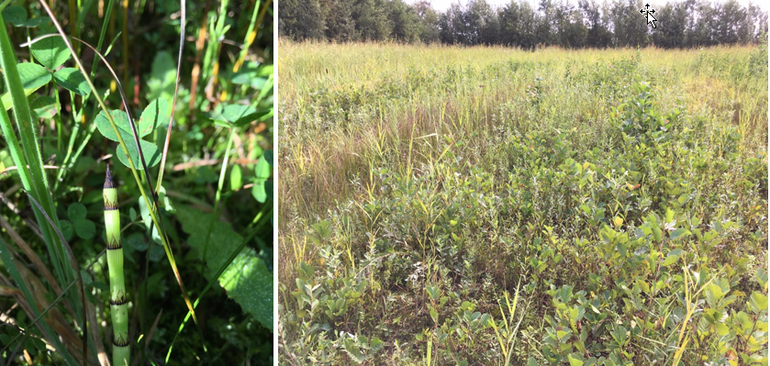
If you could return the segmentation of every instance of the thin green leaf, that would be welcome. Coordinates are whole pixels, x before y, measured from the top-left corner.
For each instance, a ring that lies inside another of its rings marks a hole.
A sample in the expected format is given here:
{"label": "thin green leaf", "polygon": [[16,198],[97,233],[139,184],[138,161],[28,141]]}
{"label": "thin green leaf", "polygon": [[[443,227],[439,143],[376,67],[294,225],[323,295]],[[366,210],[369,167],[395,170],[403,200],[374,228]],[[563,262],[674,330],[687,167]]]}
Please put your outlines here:
{"label": "thin green leaf", "polygon": [[[29,288],[20,273],[15,263],[12,259],[10,252],[4,240],[0,237],[0,260],[2,260],[4,266],[24,295],[24,298],[28,301],[34,316],[38,317],[40,313],[34,297],[33,297]],[[46,338],[54,343],[54,347],[60,351],[64,351],[62,355],[72,364],[76,363],[70,354],[53,331],[48,323],[42,322],[42,326],[46,334]]]}

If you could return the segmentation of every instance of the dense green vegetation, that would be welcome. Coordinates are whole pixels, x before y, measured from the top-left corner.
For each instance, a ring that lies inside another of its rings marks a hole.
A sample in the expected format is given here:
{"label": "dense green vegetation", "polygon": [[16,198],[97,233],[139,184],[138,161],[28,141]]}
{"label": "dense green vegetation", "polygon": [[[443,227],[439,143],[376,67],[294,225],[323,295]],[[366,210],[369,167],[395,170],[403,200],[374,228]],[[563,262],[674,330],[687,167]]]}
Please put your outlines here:
{"label": "dense green vegetation", "polygon": [[533,52],[497,47],[462,47],[365,44],[286,43],[281,43],[281,183],[279,189],[279,359],[285,364],[452,365],[633,365],[662,364],[743,365],[767,363],[768,74],[766,45],[692,50],[629,49],[569,51],[550,47]]}
{"label": "dense green vegetation", "polygon": [[735,0],[716,2],[701,0],[682,0],[653,6],[656,28],[649,26],[639,11],[646,3],[640,0],[578,1],[578,7],[571,1],[540,0],[534,8],[531,1],[514,0],[502,7],[491,6],[486,0],[472,0],[454,3],[445,11],[433,10],[430,1],[422,0],[409,4],[402,0],[288,0],[280,2],[279,28],[282,36],[296,40],[326,40],[338,42],[363,41],[395,41],[403,43],[435,43],[469,45],[501,45],[531,49],[537,46],[558,46],[566,48],[642,47],[649,45],[666,48],[681,48],[733,44],[759,43],[768,29],[768,14],[755,5],[743,6]]}
{"label": "dense green vegetation", "polygon": [[[131,364],[272,364],[273,296],[272,229],[273,3],[267,0],[190,2],[90,0],[45,2],[13,0],[0,3],[0,67],[2,71],[0,114],[0,227],[0,361],[4,364],[108,364],[115,342],[129,347]],[[108,272],[106,245],[122,246],[123,274]],[[117,192],[110,191],[110,217],[105,217],[102,193],[108,163]],[[129,357],[116,353],[113,365]],[[124,290],[115,280],[122,277]]]}

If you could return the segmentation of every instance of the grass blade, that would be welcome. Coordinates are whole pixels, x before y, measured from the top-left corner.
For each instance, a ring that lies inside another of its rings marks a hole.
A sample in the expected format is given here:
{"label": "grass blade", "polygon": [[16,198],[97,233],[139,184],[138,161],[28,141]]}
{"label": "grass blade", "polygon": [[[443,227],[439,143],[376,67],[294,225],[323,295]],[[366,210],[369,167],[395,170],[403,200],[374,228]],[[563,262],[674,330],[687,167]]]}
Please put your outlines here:
{"label": "grass blade", "polygon": [[[42,157],[35,132],[29,106],[16,65],[15,55],[5,28],[5,21],[1,13],[0,16],[0,66],[3,70],[6,87],[11,93],[14,115],[21,138],[21,144],[17,140],[5,108],[0,100],[0,123],[16,166],[21,177],[24,188],[44,204],[41,205],[50,213],[54,214],[55,210],[43,169]],[[48,227],[41,224],[41,231],[44,237],[59,282],[68,282],[75,274],[63,273],[63,261],[62,250]],[[43,218],[38,208],[34,207],[33,211],[38,222],[42,222]],[[53,221],[58,227],[58,218]],[[17,148],[22,145],[22,149]]]}
{"label": "grass blade", "polygon": [[88,336],[87,338],[88,329],[86,311],[85,291],[81,273],[74,254],[64,238],[61,232],[54,223],[54,222],[42,208],[38,202],[27,192],[28,195],[31,202],[41,210],[41,212],[47,221],[58,236],[66,251],[72,268],[76,274],[79,292],[81,300],[83,315],[82,325],[83,329],[82,344],[83,350],[82,348],[83,363],[86,364],[87,360],[87,344]]}
{"label": "grass blade", "polygon": [[[62,356],[68,364],[78,364],[69,353],[49,324],[45,322],[36,323],[46,312],[40,312],[28,286],[23,279],[10,254],[10,251],[4,240],[0,236],[0,259],[4,264],[7,270],[17,285],[24,295],[25,298],[29,303],[32,314],[36,317],[32,324],[38,324],[42,328],[46,338]],[[9,345],[13,343],[12,340]],[[54,302],[51,307],[56,303]]]}
{"label": "grass blade", "polygon": [[186,15],[186,0],[181,0],[181,19],[180,34],[177,69],[175,84],[174,94],[171,109],[171,113],[163,149],[159,171],[158,180],[156,187],[158,191],[162,185],[164,170],[170,142],[170,137],[174,119],[175,109],[180,81],[181,66],[182,60],[182,54],[184,46]]}

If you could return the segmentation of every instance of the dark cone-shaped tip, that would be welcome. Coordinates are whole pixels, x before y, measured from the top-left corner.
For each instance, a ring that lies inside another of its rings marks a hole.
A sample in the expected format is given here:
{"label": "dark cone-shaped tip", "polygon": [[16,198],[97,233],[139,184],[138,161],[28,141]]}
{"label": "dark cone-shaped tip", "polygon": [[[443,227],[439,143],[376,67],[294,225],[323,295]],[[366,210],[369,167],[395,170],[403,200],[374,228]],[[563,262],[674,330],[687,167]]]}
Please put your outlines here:
{"label": "dark cone-shaped tip", "polygon": [[103,188],[115,188],[115,187],[111,173],[109,164],[107,165],[106,176]]}

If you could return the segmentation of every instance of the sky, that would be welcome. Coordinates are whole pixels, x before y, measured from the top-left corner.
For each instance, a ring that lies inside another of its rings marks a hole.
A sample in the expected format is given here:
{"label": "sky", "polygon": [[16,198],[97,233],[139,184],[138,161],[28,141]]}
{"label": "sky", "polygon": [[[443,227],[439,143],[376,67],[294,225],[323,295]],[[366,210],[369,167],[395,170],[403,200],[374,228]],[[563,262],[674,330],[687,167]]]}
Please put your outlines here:
{"label": "sky", "polygon": [[[435,10],[442,12],[446,11],[454,3],[459,2],[464,5],[467,4],[468,0],[429,0]],[[759,6],[759,8],[766,12],[768,11],[770,2],[759,0],[749,1],[751,0],[737,0],[743,7],[747,7],[750,2]],[[510,0],[487,0],[487,2],[494,7],[502,7],[510,3]],[[648,1],[652,9],[654,9],[656,5],[663,5],[668,1],[657,1]],[[537,4],[540,2],[536,0],[528,0],[533,7],[533,8],[537,9]],[[577,8],[578,0],[566,0],[570,2]],[[408,3],[414,3],[419,0],[404,0]],[[723,3],[727,0],[717,0],[716,3]],[[599,3],[604,2],[601,0],[596,1]]]}

